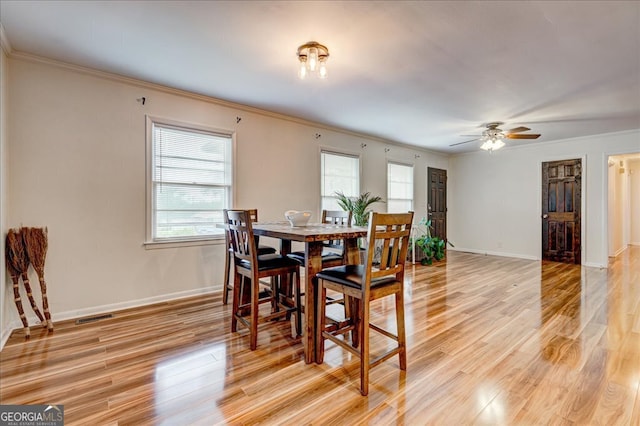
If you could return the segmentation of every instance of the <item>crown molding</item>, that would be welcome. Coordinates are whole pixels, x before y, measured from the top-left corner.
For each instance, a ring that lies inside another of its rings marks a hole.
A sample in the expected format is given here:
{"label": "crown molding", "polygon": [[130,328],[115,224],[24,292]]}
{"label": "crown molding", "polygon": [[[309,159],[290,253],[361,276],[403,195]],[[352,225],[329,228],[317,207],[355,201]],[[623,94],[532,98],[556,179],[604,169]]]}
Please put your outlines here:
{"label": "crown molding", "polygon": [[10,43],[3,26],[1,22],[0,24],[0,48],[8,55],[12,53],[12,48]]}

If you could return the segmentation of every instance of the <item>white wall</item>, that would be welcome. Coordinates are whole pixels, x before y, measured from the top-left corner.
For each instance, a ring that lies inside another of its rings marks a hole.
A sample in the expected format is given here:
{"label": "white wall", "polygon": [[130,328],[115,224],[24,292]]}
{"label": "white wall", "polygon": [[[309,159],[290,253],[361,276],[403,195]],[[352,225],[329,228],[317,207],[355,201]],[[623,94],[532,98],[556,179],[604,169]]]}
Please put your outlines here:
{"label": "white wall", "polygon": [[[386,197],[386,158],[416,165],[416,216],[425,215],[426,167],[448,168],[448,156],[396,145],[280,116],[142,83],[14,55],[9,58],[10,77],[9,156],[10,170],[8,226],[47,226],[49,230],[49,250],[45,266],[49,300],[54,321],[172,298],[219,290],[222,284],[224,244],[149,250],[143,247],[145,232],[145,114],[236,131],[237,157],[235,207],[259,208],[261,220],[281,220],[284,211],[291,209],[319,211],[319,154],[321,145],[362,154],[362,190]],[[13,315],[13,325],[18,328],[17,315]],[[144,106],[136,99],[146,97]],[[384,203],[376,207],[384,211]]]}
{"label": "white wall", "polygon": [[628,160],[629,183],[630,191],[630,212],[629,216],[630,220],[630,239],[629,237],[630,244],[636,245],[640,245],[640,159]]}
{"label": "white wall", "polygon": [[637,152],[640,147],[640,130],[519,146],[515,144],[493,153],[477,152],[453,156],[450,160],[448,196],[448,236],[459,250],[536,259],[541,259],[541,162],[575,158],[583,158],[582,185],[583,208],[582,213],[583,226],[582,243],[583,265],[607,267],[607,159],[610,154]]}

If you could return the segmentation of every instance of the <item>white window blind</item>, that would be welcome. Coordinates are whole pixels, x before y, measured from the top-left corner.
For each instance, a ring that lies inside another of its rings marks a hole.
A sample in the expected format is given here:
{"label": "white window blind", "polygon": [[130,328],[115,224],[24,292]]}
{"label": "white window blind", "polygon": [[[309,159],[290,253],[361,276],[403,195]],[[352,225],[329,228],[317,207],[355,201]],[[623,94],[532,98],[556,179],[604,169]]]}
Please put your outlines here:
{"label": "white window blind", "polygon": [[321,151],[321,209],[332,210],[341,210],[338,204],[335,196],[335,192],[341,192],[350,197],[359,197],[359,157],[351,155],[344,154],[326,151]]}
{"label": "white window blind", "polygon": [[201,239],[224,235],[223,229],[216,228],[216,223],[223,223],[223,209],[230,207],[232,183],[232,135],[218,133],[206,130],[152,121],[151,206],[151,241],[162,241]]}
{"label": "white window blind", "polygon": [[387,211],[390,213],[399,213],[413,211],[413,166],[390,162],[388,162],[387,179]]}

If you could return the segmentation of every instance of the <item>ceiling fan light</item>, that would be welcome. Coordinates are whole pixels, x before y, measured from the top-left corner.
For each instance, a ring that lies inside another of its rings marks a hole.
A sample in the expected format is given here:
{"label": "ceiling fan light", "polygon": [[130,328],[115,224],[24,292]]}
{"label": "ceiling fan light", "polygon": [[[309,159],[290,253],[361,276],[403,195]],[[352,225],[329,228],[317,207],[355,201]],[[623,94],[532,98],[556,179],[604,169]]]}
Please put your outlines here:
{"label": "ceiling fan light", "polygon": [[505,144],[502,140],[494,138],[489,138],[491,139],[488,139],[482,144],[480,148],[486,151],[487,151],[491,152],[499,149],[505,146]]}

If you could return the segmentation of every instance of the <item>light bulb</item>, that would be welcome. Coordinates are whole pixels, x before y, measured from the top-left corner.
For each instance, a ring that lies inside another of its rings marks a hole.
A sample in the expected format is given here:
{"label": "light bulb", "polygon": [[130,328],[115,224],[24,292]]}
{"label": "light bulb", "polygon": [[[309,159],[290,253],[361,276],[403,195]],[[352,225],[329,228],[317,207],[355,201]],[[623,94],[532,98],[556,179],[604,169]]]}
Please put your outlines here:
{"label": "light bulb", "polygon": [[316,68],[318,60],[318,51],[316,47],[311,47],[309,48],[308,57],[308,62],[309,70],[313,72]]}
{"label": "light bulb", "polygon": [[319,77],[319,78],[323,79],[327,78],[327,71],[326,64],[326,60],[321,60],[320,63],[318,71]]}
{"label": "light bulb", "polygon": [[307,72],[306,61],[302,61],[301,59],[298,74],[299,78],[301,79],[305,79]]}

